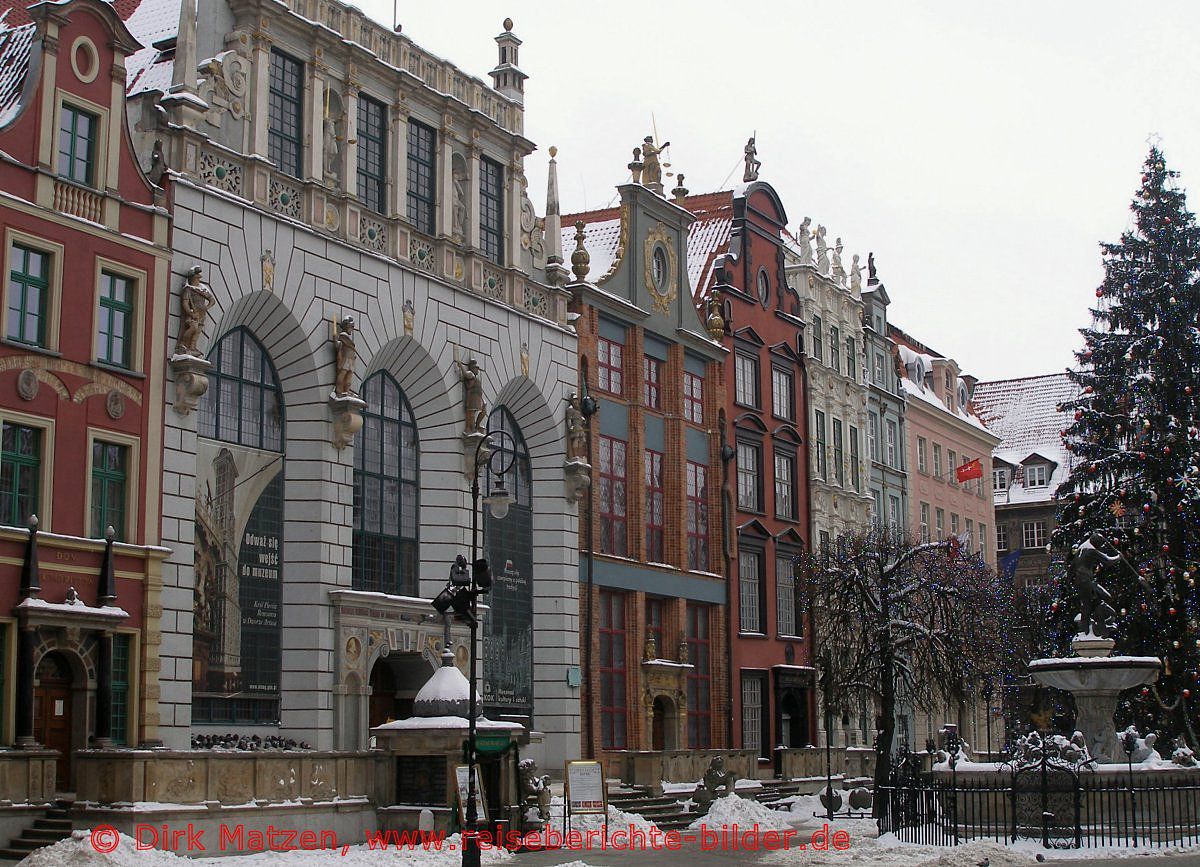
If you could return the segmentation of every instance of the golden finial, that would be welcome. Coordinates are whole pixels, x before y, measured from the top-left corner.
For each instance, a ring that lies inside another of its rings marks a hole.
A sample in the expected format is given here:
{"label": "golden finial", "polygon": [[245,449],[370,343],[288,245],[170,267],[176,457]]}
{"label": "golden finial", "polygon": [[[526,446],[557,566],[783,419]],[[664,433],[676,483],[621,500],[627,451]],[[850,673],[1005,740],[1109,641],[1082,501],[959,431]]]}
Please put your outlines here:
{"label": "golden finial", "polygon": [[548,148],[549,157],[552,159],[556,158],[558,150],[557,147],[552,145]]}
{"label": "golden finial", "polygon": [[505,18],[503,22],[503,27],[506,32],[511,32],[514,26],[513,22],[511,18]]}
{"label": "golden finial", "polygon": [[581,220],[576,222],[576,232],[575,237],[576,247],[571,256],[572,271],[575,276],[576,282],[584,282],[590,269],[590,256],[584,246],[585,234],[584,228],[585,223]]}

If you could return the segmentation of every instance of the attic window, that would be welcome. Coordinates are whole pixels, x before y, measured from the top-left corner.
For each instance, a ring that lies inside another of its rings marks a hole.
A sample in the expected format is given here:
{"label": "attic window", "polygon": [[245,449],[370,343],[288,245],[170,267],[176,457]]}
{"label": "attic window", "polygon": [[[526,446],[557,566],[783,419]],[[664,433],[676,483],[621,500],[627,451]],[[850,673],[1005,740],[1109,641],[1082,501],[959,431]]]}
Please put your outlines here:
{"label": "attic window", "polygon": [[1009,478],[1008,469],[1001,466],[993,468],[993,487],[995,492],[1002,492],[1007,490],[1009,486]]}
{"label": "attic window", "polygon": [[1048,484],[1048,468],[1046,464],[1034,464],[1026,466],[1024,476],[1024,483],[1026,488],[1046,487]]}

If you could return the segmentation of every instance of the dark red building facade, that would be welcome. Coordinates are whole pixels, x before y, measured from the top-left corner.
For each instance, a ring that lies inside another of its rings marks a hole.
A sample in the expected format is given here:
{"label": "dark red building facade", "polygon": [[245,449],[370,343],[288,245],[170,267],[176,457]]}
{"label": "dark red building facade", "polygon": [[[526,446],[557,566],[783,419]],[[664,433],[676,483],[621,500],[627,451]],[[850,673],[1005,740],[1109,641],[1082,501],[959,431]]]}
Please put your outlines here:
{"label": "dark red building facade", "polygon": [[690,257],[698,270],[696,301],[712,334],[723,323],[728,358],[724,366],[724,405],[720,423],[725,482],[723,513],[728,532],[730,695],[733,746],[758,750],[761,764],[779,760],[776,747],[802,747],[814,742],[815,680],[806,635],[806,610],[794,579],[794,560],[807,549],[809,530],[807,399],[800,300],[786,282],[782,247],[786,213],[773,187],[757,181],[734,191],[687,197],[681,204],[698,217],[692,228]]}
{"label": "dark red building facade", "polygon": [[159,546],[163,450],[183,446],[162,442],[170,224],[164,191],[146,178],[132,151],[125,109],[125,59],[139,47],[110,3],[89,0],[11,7],[0,29],[0,221],[3,233],[5,319],[0,356],[0,742],[21,747],[40,745],[60,750],[56,788],[72,791],[71,752],[91,746],[151,743],[157,738],[158,646],[162,562],[166,551]]}

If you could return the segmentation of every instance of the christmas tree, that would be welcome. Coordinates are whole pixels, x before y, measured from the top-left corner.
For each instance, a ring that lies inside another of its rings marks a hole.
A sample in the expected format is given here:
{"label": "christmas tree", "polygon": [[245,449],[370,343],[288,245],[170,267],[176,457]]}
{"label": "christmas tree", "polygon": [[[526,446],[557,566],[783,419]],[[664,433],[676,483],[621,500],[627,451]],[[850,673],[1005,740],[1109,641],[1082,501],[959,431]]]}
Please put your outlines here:
{"label": "christmas tree", "polygon": [[[1198,679],[1200,675],[1200,601],[1194,583],[1200,572],[1200,447],[1197,416],[1200,362],[1200,230],[1159,150],[1153,146],[1145,163],[1141,187],[1132,203],[1133,224],[1115,244],[1102,244],[1105,278],[1096,293],[1092,327],[1081,330],[1086,342],[1070,375],[1080,388],[1079,396],[1062,407],[1071,422],[1063,437],[1075,460],[1070,476],[1057,492],[1061,505],[1052,545],[1063,568],[1061,618],[1076,610],[1067,564],[1074,548],[1097,532],[1122,554],[1096,577],[1111,594],[1111,633],[1120,654],[1158,656],[1164,668],[1158,681],[1132,694],[1119,711],[1124,721],[1169,738],[1183,735],[1196,746]],[[1077,631],[1063,621],[1063,635]]]}

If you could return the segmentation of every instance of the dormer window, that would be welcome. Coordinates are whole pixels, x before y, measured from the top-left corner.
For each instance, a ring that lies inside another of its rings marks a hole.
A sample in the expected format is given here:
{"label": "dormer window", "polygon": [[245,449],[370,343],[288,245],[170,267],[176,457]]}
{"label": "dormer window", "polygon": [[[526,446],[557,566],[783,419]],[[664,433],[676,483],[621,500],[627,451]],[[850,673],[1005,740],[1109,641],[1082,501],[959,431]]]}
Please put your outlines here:
{"label": "dormer window", "polygon": [[1002,492],[1008,490],[1009,484],[1009,472],[1006,467],[998,466],[993,469],[993,487],[995,492]]}
{"label": "dormer window", "polygon": [[63,103],[60,116],[58,172],[60,176],[83,185],[95,186],[95,159],[98,122],[97,116]]}
{"label": "dormer window", "polygon": [[1024,483],[1026,488],[1045,487],[1048,485],[1049,472],[1047,464],[1033,464],[1026,466]]}

